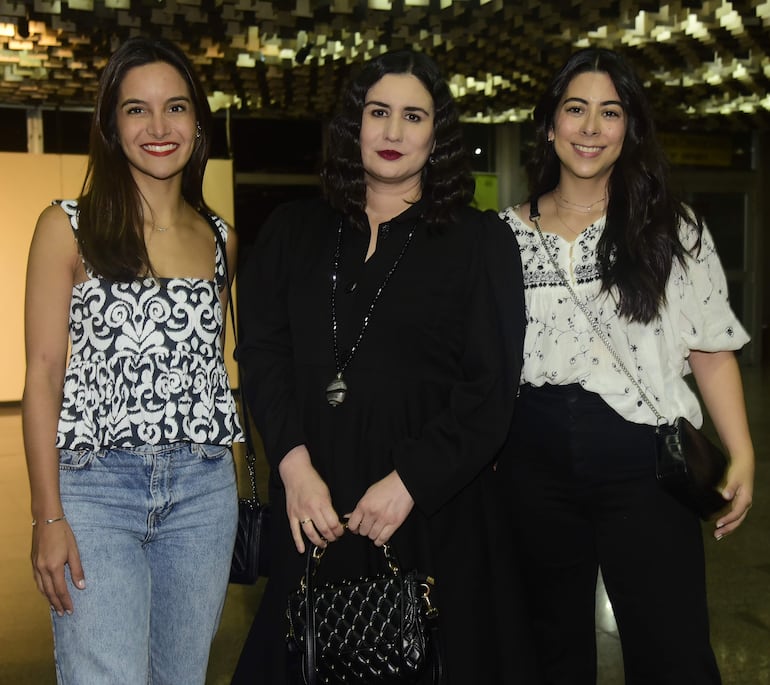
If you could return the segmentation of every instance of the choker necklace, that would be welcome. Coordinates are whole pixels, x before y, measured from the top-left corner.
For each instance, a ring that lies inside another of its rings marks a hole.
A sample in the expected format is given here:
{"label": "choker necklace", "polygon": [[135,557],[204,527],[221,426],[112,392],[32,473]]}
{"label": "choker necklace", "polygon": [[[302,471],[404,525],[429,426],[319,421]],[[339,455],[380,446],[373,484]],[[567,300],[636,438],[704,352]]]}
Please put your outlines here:
{"label": "choker necklace", "polygon": [[339,268],[343,226],[343,218],[339,221],[337,241],[335,251],[332,277],[331,300],[332,335],[336,374],[326,388],[326,395],[328,403],[334,408],[345,401],[348,387],[343,377],[343,373],[355,354],[364,335],[376,304],[386,286],[396,270],[408,247],[416,230],[417,221],[412,227],[398,256],[377,290],[363,319],[360,331],[344,362],[341,362],[338,344],[338,332],[336,308],[336,294],[338,282]]}
{"label": "choker necklace", "polygon": [[597,200],[587,205],[579,204],[571,201],[564,197],[561,192],[558,185],[554,190],[554,198],[557,205],[561,204],[563,208],[577,210],[587,213],[594,211],[594,206],[600,203],[604,203],[606,200],[606,194]]}
{"label": "choker necklace", "polygon": [[164,227],[156,224],[154,220],[151,221],[152,226],[152,230],[155,231],[162,233],[167,231],[169,227]]}

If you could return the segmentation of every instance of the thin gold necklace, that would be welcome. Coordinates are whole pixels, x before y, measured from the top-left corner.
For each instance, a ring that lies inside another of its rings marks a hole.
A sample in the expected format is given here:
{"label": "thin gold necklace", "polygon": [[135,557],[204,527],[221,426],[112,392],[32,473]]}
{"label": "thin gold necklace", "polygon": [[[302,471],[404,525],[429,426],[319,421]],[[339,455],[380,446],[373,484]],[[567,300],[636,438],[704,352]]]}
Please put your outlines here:
{"label": "thin gold necklace", "polygon": [[568,209],[576,209],[585,213],[589,213],[596,210],[593,209],[595,205],[606,202],[606,194],[597,200],[587,205],[585,205],[573,202],[563,196],[558,185],[554,190],[556,204]]}
{"label": "thin gold necklace", "polygon": [[555,205],[556,212],[556,216],[560,223],[569,231],[574,235],[579,236],[583,231],[577,231],[568,225],[562,218],[559,212],[559,206],[557,202]]}
{"label": "thin gold necklace", "polygon": [[559,222],[574,235],[577,236],[581,235],[585,230],[591,226],[596,222],[592,221],[589,224],[579,231],[577,231],[567,224],[561,216],[559,211],[559,207],[558,203],[555,203],[555,208],[556,216]]}
{"label": "thin gold necklace", "polygon": [[167,226],[162,226],[156,223],[154,218],[154,214],[150,208],[151,220],[151,226],[152,230],[157,232],[162,233],[166,232],[171,226],[176,225],[179,218],[184,210],[186,203],[184,199],[182,205],[182,206],[177,215],[176,219],[172,223]]}

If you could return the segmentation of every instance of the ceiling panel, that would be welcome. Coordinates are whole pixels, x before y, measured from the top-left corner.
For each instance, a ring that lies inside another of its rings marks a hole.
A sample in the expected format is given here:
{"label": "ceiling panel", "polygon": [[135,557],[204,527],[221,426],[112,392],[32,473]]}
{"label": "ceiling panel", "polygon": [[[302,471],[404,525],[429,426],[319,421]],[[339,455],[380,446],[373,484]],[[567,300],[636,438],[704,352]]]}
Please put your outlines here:
{"label": "ceiling panel", "polygon": [[603,45],[625,53],[641,73],[662,123],[671,128],[712,129],[769,128],[770,117],[770,0],[697,0],[691,3],[614,0],[563,0],[559,2],[484,0],[330,0],[322,3],[309,0],[53,0],[0,0],[0,105],[91,108],[99,71],[110,54],[123,39],[136,34],[160,35],[179,43],[196,63],[217,108],[233,106],[245,114],[264,117],[325,117],[332,109],[352,65],[392,48],[412,47],[433,55],[444,69],[466,120],[485,122],[515,121],[527,118],[546,81],[573,50],[586,45]]}

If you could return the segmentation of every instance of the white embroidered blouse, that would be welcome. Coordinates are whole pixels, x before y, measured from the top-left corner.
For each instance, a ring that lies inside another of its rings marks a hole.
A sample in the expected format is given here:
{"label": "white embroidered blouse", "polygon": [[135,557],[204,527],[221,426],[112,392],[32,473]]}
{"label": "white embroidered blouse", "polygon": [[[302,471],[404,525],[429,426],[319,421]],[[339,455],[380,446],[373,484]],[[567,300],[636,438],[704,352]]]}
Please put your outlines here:
{"label": "white embroidered blouse", "polygon": [[[692,349],[710,352],[739,349],[749,341],[749,336],[729,306],[726,278],[709,231],[704,228],[700,253],[687,260],[687,270],[675,259],[666,289],[666,304],[659,319],[651,324],[632,323],[618,317],[612,295],[600,293],[600,269],[596,257],[596,247],[604,226],[603,218],[587,229],[572,243],[542,227],[548,247],[576,294],[596,319],[626,368],[632,373],[660,414],[670,420],[685,415],[696,427],[702,425],[702,414],[698,399],[683,378],[691,371],[687,359]],[[656,418],[627,376],[619,367],[574,301],[553,267],[535,229],[522,220],[513,206],[499,214],[511,227],[519,243],[523,269],[527,319],[522,382],[535,386],[579,383],[584,389],[598,394],[625,419],[637,423],[656,425]],[[692,226],[682,226],[683,243],[688,247],[695,243],[698,235]]]}

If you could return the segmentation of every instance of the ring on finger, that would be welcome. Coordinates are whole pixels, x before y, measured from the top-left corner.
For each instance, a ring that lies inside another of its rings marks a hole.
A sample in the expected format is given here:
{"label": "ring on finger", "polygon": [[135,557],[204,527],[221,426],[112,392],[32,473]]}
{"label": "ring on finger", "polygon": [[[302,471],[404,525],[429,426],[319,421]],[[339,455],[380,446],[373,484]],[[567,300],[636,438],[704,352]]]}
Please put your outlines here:
{"label": "ring on finger", "polygon": [[300,521],[301,526],[302,525],[304,525],[307,523],[312,522],[312,518],[307,518]]}

